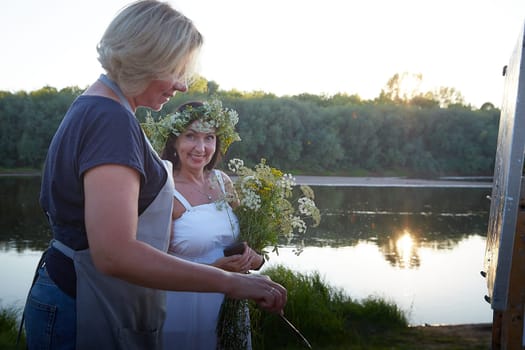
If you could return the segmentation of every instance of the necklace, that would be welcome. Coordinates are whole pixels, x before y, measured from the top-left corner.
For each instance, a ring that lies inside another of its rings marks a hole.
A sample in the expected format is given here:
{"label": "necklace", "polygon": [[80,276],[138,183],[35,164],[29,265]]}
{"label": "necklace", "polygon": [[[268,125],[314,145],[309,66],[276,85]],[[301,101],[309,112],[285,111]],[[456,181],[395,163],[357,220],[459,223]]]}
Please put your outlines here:
{"label": "necklace", "polygon": [[[197,192],[202,195],[210,202],[213,200],[213,195],[204,191],[200,189],[203,188],[210,190],[214,188],[209,184],[209,179],[205,176],[202,186],[201,184],[200,187],[198,182],[191,181],[185,176],[181,176],[181,182],[185,183],[189,186],[191,191]],[[174,178],[181,175],[174,173]]]}
{"label": "necklace", "polygon": [[197,192],[198,192],[203,195],[210,201],[212,200],[212,196],[209,194],[203,192],[196,188],[195,188]]}
{"label": "necklace", "polygon": [[198,186],[195,184],[194,188],[195,190],[196,191],[204,196],[210,201],[212,201],[212,195],[208,193],[206,193],[200,190]]}

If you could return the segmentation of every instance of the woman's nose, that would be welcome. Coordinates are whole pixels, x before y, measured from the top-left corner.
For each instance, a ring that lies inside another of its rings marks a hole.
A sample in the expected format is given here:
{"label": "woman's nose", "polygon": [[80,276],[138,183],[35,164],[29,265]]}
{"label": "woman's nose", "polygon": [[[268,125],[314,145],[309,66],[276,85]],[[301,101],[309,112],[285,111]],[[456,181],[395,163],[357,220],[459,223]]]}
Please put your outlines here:
{"label": "woman's nose", "polygon": [[199,138],[197,138],[195,142],[195,148],[199,150],[200,151],[205,149],[205,144],[204,140],[203,140]]}
{"label": "woman's nose", "polygon": [[176,80],[173,85],[172,89],[174,90],[174,93],[178,91],[181,92],[186,92],[188,88],[186,81],[180,80]]}

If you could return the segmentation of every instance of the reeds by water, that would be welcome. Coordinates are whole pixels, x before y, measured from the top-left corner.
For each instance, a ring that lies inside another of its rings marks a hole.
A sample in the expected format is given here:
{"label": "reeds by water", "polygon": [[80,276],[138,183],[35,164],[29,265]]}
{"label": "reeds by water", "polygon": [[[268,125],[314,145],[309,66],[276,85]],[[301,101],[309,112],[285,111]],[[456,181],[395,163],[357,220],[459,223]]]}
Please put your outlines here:
{"label": "reeds by water", "polygon": [[[394,304],[379,298],[372,297],[359,301],[354,300],[342,291],[327,284],[317,272],[306,274],[295,272],[282,266],[277,266],[266,269],[262,272],[288,289],[288,302],[285,309],[285,316],[296,326],[312,345],[313,349],[358,349],[363,348],[374,349],[374,344],[380,341],[387,332],[408,329],[407,315]],[[252,339],[253,349],[305,349],[305,345],[297,335],[276,315],[265,312],[250,303],[250,316],[252,323]],[[21,310],[4,306],[0,311],[0,349],[25,349],[25,338],[17,348],[16,341]]]}
{"label": "reeds by water", "polygon": [[20,342],[17,347],[17,340],[20,317],[20,313],[21,311],[13,307],[2,307],[0,310],[0,349],[10,350],[11,349],[25,349],[25,338],[22,333],[22,336]]}
{"label": "reeds by water", "polygon": [[[374,297],[359,301],[354,300],[342,291],[325,283],[319,273],[304,274],[295,272],[282,266],[277,266],[264,270],[264,273],[287,288],[288,292],[288,302],[285,309],[285,315],[301,332],[309,341],[314,348],[349,348],[353,346],[359,347],[370,343],[372,339],[385,332],[408,328],[408,323],[406,315],[397,305],[382,299]],[[303,343],[282,321],[277,315],[270,314],[257,309],[251,304],[252,330],[253,349],[305,349]]]}

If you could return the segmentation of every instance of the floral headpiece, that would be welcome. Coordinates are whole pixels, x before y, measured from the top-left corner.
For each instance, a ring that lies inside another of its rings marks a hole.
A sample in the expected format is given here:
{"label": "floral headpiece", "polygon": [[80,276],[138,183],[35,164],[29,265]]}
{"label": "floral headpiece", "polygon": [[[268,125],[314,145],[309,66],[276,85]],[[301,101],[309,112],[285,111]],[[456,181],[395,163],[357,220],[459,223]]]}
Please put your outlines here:
{"label": "floral headpiece", "polygon": [[181,111],[167,115],[155,121],[151,115],[146,116],[146,121],[142,123],[142,127],[146,135],[149,139],[154,149],[159,153],[162,151],[170,134],[178,136],[188,128],[191,123],[198,120],[199,124],[196,130],[206,132],[213,127],[215,134],[219,138],[221,146],[220,152],[224,155],[229,147],[233,142],[241,140],[240,136],[235,130],[235,126],[238,122],[238,114],[235,110],[222,107],[222,103],[217,97],[209,101],[204,101],[202,106],[196,106],[188,105]]}

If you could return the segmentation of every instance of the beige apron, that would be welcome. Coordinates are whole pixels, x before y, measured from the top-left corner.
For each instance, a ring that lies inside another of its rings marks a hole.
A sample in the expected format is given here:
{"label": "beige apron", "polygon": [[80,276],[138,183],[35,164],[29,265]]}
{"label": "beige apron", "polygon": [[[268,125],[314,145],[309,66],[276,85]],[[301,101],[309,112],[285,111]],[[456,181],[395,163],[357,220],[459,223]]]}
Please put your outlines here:
{"label": "beige apron", "polygon": [[[165,292],[132,284],[120,279],[108,276],[99,272],[93,264],[89,250],[74,251],[58,241],[54,241],[52,245],[73,259],[77,277],[77,294],[76,298],[77,318],[77,339],[76,348],[80,350],[85,349],[123,349],[127,350],[138,349],[161,349],[162,327],[165,317]],[[164,161],[168,175],[167,181],[155,199],[139,217],[137,239],[147,243],[166,253],[168,247],[171,223],[171,215],[173,200],[173,180],[171,174],[171,163]],[[147,261],[141,261],[136,263],[147,263]]]}
{"label": "beige apron", "polygon": [[[96,350],[117,349],[128,350],[161,349],[162,334],[161,332],[165,317],[165,292],[158,290],[142,287],[101,273],[95,268],[89,250],[74,251],[60,242],[54,240],[53,245],[73,260],[77,277],[77,292],[76,296],[77,326],[76,349]],[[172,175],[172,164],[167,161],[162,161],[167,171],[167,180],[155,199],[138,218],[137,239],[146,243],[162,251],[167,253],[170,235],[174,185]],[[133,113],[130,105],[119,87],[110,79],[101,74],[99,80],[115,92],[126,109]],[[148,263],[146,260],[136,263]],[[146,137],[150,150],[152,148]]]}

